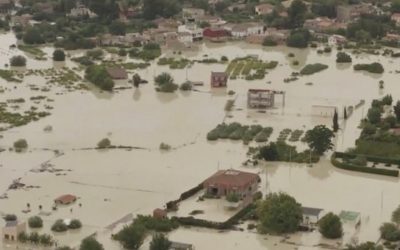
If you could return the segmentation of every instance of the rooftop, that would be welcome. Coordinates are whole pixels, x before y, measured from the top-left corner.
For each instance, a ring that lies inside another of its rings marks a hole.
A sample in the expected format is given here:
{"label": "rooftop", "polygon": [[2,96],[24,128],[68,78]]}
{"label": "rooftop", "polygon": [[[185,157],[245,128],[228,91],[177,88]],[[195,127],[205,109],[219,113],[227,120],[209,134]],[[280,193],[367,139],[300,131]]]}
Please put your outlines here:
{"label": "rooftop", "polygon": [[205,180],[204,184],[209,185],[222,185],[230,187],[242,187],[254,182],[254,181],[258,181],[261,179],[260,178],[257,174],[230,169],[228,170],[221,170],[217,172],[212,176]]}
{"label": "rooftop", "polygon": [[308,215],[317,216],[324,210],[322,209],[316,208],[306,207],[302,207],[303,213],[303,214]]}

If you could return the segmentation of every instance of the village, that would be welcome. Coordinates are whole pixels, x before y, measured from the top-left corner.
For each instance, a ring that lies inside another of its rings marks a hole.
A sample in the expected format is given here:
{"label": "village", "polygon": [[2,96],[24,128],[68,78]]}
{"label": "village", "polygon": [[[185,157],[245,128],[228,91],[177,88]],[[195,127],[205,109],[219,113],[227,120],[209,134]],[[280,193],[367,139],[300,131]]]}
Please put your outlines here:
{"label": "village", "polygon": [[370,1],[339,2],[290,0],[286,1],[176,0],[66,1],[0,0],[0,58],[3,63],[0,70],[0,249],[111,250],[134,249],[166,250],[221,249],[326,249],[363,250],[398,249],[400,245],[399,167],[400,163],[400,95],[399,89],[400,3],[396,0],[377,3]]}

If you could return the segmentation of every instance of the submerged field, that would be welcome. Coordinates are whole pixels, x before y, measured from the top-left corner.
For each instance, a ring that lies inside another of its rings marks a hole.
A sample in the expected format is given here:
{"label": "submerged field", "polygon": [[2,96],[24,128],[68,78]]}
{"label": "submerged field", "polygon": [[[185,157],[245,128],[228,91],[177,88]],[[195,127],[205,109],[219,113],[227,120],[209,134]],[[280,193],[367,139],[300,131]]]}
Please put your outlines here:
{"label": "submerged field", "polygon": [[[38,214],[40,205],[51,214],[45,217],[45,233],[57,218],[79,218],[83,224],[81,231],[54,235],[61,244],[78,245],[81,239],[96,232],[107,250],[121,249],[118,245],[110,240],[110,234],[115,231],[110,225],[129,214],[147,214],[199,183],[219,169],[240,168],[261,174],[263,193],[282,191],[289,193],[305,206],[317,207],[336,212],[351,210],[361,212],[362,226],[356,237],[360,242],[379,239],[378,228],[382,221],[388,220],[392,211],[400,202],[399,192],[400,186],[397,178],[361,174],[335,169],[325,158],[310,168],[303,164],[269,163],[254,167],[243,167],[248,147],[240,141],[222,140],[209,142],[205,135],[223,121],[274,128],[269,141],[275,141],[283,129],[306,130],[318,124],[332,125],[331,118],[312,115],[312,105],[335,105],[341,111],[344,106],[355,105],[365,98],[367,108],[372,99],[381,97],[390,92],[395,100],[400,98],[399,76],[394,72],[400,69],[397,59],[364,54],[353,56],[353,64],[379,61],[385,66],[385,73],[381,75],[354,72],[351,65],[336,65],[336,50],[329,54],[319,55],[315,49],[299,50],[282,47],[264,49],[247,44],[235,43],[223,45],[205,44],[198,50],[181,54],[192,61],[226,56],[230,59],[257,54],[262,61],[278,61],[277,68],[268,69],[264,79],[248,81],[238,74],[236,80],[229,80],[227,89],[209,89],[210,71],[226,71],[228,64],[194,64],[190,68],[173,70],[154,61],[148,68],[135,71],[150,83],[137,88],[120,89],[112,93],[100,92],[89,84],[87,88],[67,88],[60,84],[48,85],[43,76],[25,76],[21,83],[0,80],[1,100],[24,98],[26,102],[20,105],[20,110],[34,106],[45,108],[44,100],[36,105],[30,97],[42,95],[52,99],[50,115],[28,124],[1,132],[0,145],[6,151],[0,152],[0,195],[6,193],[9,199],[0,199],[0,213],[15,213],[22,219]],[[180,229],[170,234],[171,239],[195,244],[196,249],[210,249],[209,242],[231,242],[224,249],[243,249],[244,242],[253,249],[294,249],[289,245],[279,245],[279,237],[266,237],[247,232],[212,233],[208,230]],[[275,108],[263,113],[247,109],[246,95],[248,88],[263,88],[286,91],[285,106],[278,96]],[[341,128],[336,140],[336,148],[341,151],[353,146],[359,134],[358,124],[368,109],[361,105],[345,123],[340,120]],[[203,81],[204,85],[191,92],[159,93],[155,91],[152,78],[162,72],[170,72],[179,84],[186,80]],[[322,240],[318,233],[300,234],[291,237],[300,249],[317,249],[320,242],[336,246],[336,242]],[[329,65],[328,69],[289,83],[283,83],[295,71],[300,71],[306,64],[319,63]],[[54,198],[67,193],[78,195],[82,207],[74,206],[51,211]],[[6,63],[10,55],[24,53],[18,50],[10,52],[8,47],[15,42],[10,34],[0,35],[1,45],[0,59]],[[114,144],[133,147],[129,149],[95,150],[97,142],[106,137]],[[46,69],[56,67],[51,60],[41,61],[29,58],[27,69]],[[29,146],[27,152],[18,153],[8,150],[20,138],[26,139]],[[8,186],[17,178],[27,185],[40,187],[7,191]],[[46,161],[61,172],[34,172]],[[231,112],[225,112],[226,101],[234,99],[235,103]],[[172,146],[171,151],[159,151],[161,142]],[[127,81],[119,81],[116,87],[131,87]],[[287,142],[302,149],[306,147],[302,142]],[[32,212],[28,214],[21,213],[31,203]],[[68,60],[63,66],[74,68],[76,64]],[[349,242],[352,235],[346,235],[340,244]],[[379,80],[385,81],[385,89],[379,89]],[[51,55],[53,49],[44,47],[43,51]],[[52,126],[52,132],[43,131],[46,126]],[[174,56],[173,51],[165,51],[166,56]],[[298,66],[291,65],[293,60],[300,61]],[[32,84],[38,87],[39,91],[32,91]],[[3,245],[4,250],[16,247]],[[294,59],[287,56],[291,52],[295,54]],[[235,91],[234,95],[227,95],[229,90]],[[44,87],[48,87],[47,92],[40,91]],[[82,71],[75,72],[82,76]]]}

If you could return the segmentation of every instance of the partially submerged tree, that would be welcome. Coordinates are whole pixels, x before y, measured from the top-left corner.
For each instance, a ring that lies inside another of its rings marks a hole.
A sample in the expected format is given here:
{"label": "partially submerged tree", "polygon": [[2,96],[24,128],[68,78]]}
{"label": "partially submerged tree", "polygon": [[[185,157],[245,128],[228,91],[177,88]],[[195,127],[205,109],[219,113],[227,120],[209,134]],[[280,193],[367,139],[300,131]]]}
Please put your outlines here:
{"label": "partially submerged tree", "polygon": [[268,232],[272,232],[280,234],[287,233],[291,233],[296,231],[302,220],[302,212],[301,205],[292,197],[284,193],[274,193],[267,196],[266,199],[261,202],[260,203],[257,209],[258,215],[260,219],[260,225],[262,230]]}
{"label": "partially submerged tree", "polygon": [[58,49],[56,49],[53,53],[53,60],[56,61],[65,61],[65,54],[64,50]]}
{"label": "partially submerged tree", "polygon": [[320,125],[316,126],[312,129],[307,131],[305,137],[306,142],[307,142],[311,150],[321,155],[327,151],[333,148],[332,138],[334,137],[334,134],[330,129],[323,125]]}
{"label": "partially submerged tree", "polygon": [[101,149],[108,148],[111,146],[111,142],[108,138],[104,138],[98,142],[97,147]]}
{"label": "partially submerged tree", "polygon": [[339,130],[338,117],[338,115],[336,110],[335,108],[333,119],[333,131],[336,132]]}
{"label": "partially submerged tree", "polygon": [[153,234],[152,240],[150,243],[150,250],[169,250],[171,245],[171,243],[168,239],[164,234],[155,234],[154,236]]}
{"label": "partially submerged tree", "polygon": [[104,250],[104,248],[102,244],[97,241],[94,237],[89,237],[84,239],[83,239],[80,246],[79,250]]}
{"label": "partially submerged tree", "polygon": [[336,215],[330,212],[331,213],[329,213],[322,217],[318,223],[319,227],[319,232],[325,237],[331,239],[336,239],[342,237],[343,231],[342,223],[341,222],[340,218]]}

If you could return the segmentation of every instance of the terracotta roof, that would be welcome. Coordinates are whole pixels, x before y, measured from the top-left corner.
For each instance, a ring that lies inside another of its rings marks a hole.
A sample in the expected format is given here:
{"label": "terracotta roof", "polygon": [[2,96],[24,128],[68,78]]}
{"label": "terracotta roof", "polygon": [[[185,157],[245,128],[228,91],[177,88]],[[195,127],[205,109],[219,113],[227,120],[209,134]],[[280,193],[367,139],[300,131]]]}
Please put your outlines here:
{"label": "terracotta roof", "polygon": [[246,172],[230,169],[228,170],[221,170],[217,172],[206,180],[204,181],[204,185],[209,186],[218,185],[222,185],[228,187],[244,187],[256,181],[260,181],[260,177],[257,174]]}
{"label": "terracotta roof", "polygon": [[71,203],[75,201],[77,197],[73,195],[69,194],[65,194],[67,195],[63,195],[55,199],[55,202],[60,202],[58,203],[66,204]]}

